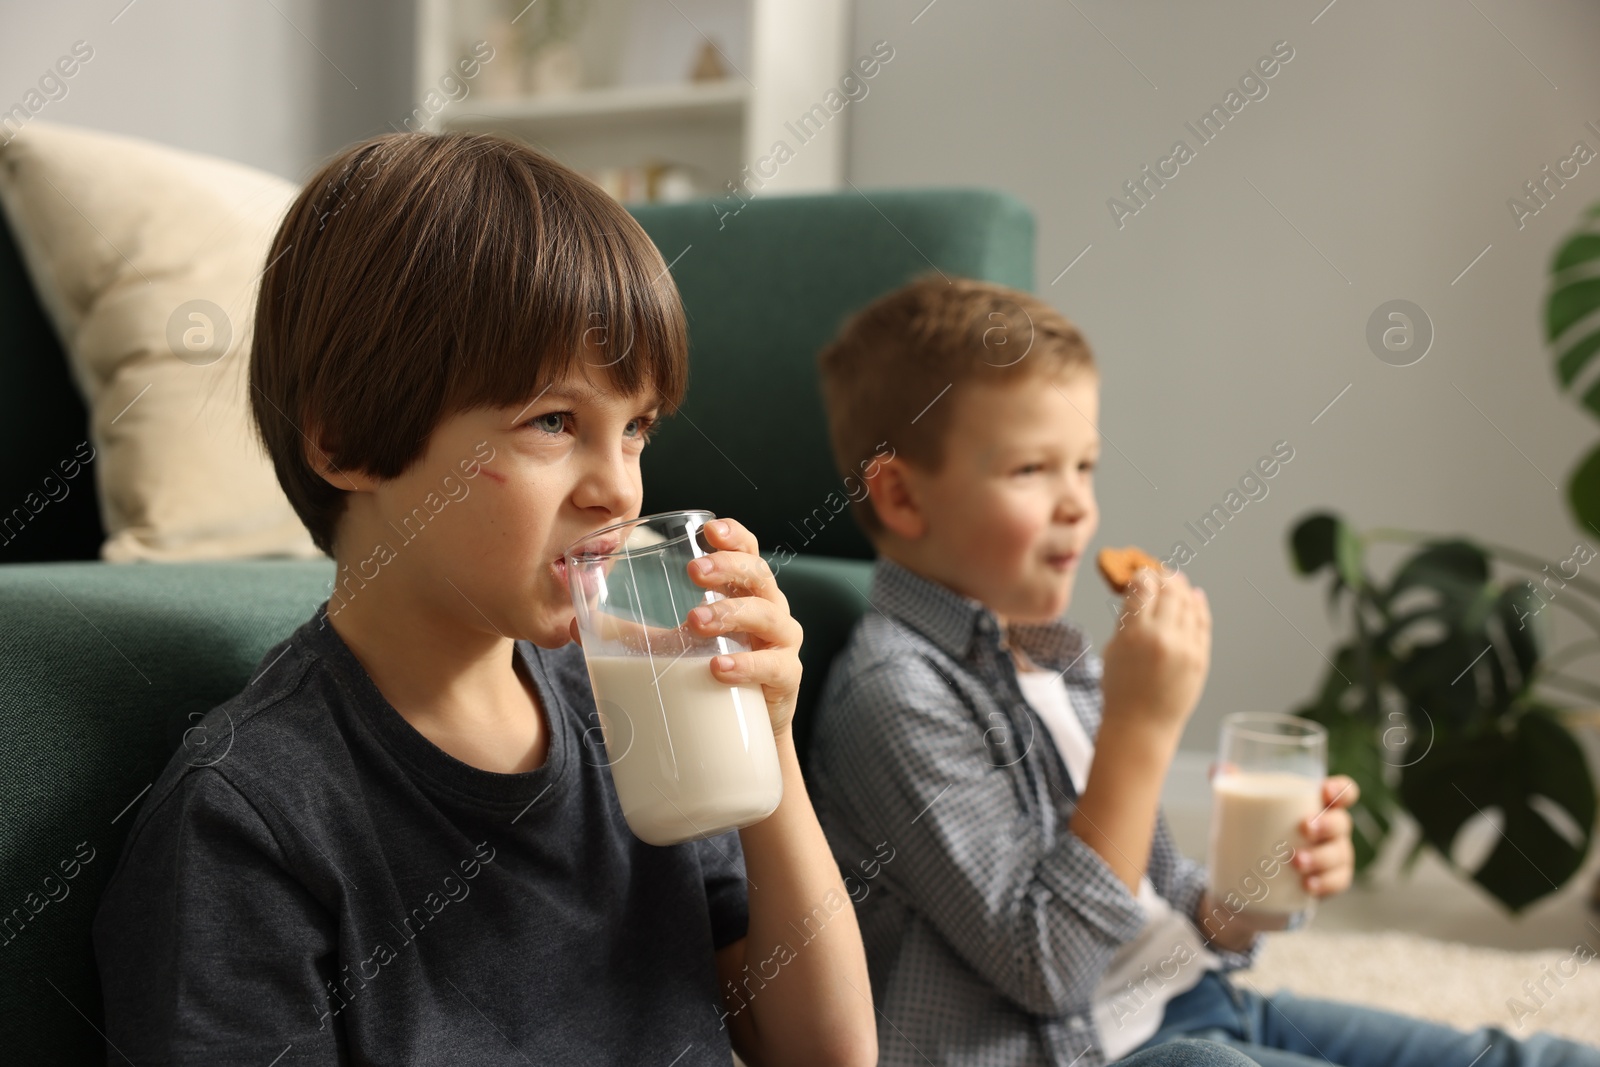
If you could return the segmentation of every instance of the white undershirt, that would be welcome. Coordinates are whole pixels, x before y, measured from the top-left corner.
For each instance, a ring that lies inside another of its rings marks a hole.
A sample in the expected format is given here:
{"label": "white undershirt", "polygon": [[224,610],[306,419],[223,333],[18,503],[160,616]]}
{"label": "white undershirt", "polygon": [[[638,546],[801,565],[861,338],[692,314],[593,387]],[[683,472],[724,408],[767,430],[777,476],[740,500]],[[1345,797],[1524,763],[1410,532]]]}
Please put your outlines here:
{"label": "white undershirt", "polygon": [[[1158,894],[1148,878],[1142,876],[1136,898],[1147,915],[1144,927],[1114,955],[1096,988],[1093,1013],[1106,1060],[1120,1059],[1158,1031],[1166,1003],[1197,984],[1205,971],[1220,967],[1220,959],[1208,949],[1197,928]],[[1056,672],[1045,670],[1018,670],[1017,677],[1024,696],[1046,724],[1080,797],[1087,784],[1094,746],[1070,702],[1066,687]]]}

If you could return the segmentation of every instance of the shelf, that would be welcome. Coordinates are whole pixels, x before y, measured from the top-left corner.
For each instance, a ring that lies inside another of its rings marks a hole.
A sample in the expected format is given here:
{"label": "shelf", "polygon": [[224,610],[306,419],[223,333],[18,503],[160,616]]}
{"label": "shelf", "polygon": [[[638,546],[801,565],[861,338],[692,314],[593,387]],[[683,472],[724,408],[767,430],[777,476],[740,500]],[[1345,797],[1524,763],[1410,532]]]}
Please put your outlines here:
{"label": "shelf", "polygon": [[[705,37],[674,0],[585,0],[587,15],[572,42],[589,77],[612,85],[560,94],[489,99],[478,91],[436,113],[427,124],[435,131],[490,132],[523,140],[568,166],[590,173],[668,162],[687,168],[706,195],[820,192],[842,188],[848,123],[830,124],[827,136],[815,138],[770,180],[752,181],[749,170],[770,154],[775,140],[787,137],[787,123],[810,112],[851,66],[848,0],[705,0],[744,39],[729,48],[740,58],[731,78],[711,83],[675,82],[675,72],[691,69]],[[415,82],[418,99],[437,98],[441,71],[449,71],[467,42],[494,39],[510,58],[515,45],[497,0],[417,0]]]}
{"label": "shelf", "polygon": [[519,128],[551,131],[580,126],[593,133],[598,127],[620,127],[667,122],[742,121],[750,88],[738,78],[718,82],[630,86],[577,90],[567,93],[478,102],[444,108],[438,119],[444,128],[490,124],[513,124]]}

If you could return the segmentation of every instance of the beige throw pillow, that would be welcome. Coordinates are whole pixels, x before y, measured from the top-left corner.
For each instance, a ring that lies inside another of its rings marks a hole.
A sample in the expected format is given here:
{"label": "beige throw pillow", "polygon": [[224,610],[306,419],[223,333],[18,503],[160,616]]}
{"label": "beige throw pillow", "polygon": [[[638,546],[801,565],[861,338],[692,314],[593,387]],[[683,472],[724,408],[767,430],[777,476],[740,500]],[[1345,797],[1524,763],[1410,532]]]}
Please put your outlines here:
{"label": "beige throw pillow", "polygon": [[271,556],[310,558],[321,555],[288,503],[248,420],[247,369],[253,309],[268,246],[298,187],[276,176],[242,165],[139,140],[34,120],[0,149],[0,201],[42,304],[60,336],[90,414],[90,438],[98,455],[96,486],[108,535],[100,554],[107,561],[220,559]]}

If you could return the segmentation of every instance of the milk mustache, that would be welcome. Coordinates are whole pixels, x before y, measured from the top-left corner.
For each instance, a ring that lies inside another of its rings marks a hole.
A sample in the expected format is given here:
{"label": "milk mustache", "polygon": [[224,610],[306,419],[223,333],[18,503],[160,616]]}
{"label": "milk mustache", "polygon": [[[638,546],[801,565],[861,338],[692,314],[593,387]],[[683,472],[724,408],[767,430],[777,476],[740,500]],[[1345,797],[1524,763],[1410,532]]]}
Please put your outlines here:
{"label": "milk mustache", "polygon": [[1290,849],[1306,847],[1298,826],[1302,820],[1320,812],[1321,779],[1283,771],[1236,771],[1218,774],[1212,779],[1213,803],[1209,856],[1211,893],[1219,903],[1230,892],[1246,904],[1244,910],[1261,913],[1286,913],[1300,910],[1312,900],[1302,888],[1299,872],[1289,864]]}
{"label": "milk mustache", "polygon": [[586,661],[601,720],[612,778],[623,813],[634,834],[649,844],[666,845],[757,822],[775,810],[782,796],[782,777],[764,696],[759,686],[729,686],[712,676],[709,655],[587,655]]}

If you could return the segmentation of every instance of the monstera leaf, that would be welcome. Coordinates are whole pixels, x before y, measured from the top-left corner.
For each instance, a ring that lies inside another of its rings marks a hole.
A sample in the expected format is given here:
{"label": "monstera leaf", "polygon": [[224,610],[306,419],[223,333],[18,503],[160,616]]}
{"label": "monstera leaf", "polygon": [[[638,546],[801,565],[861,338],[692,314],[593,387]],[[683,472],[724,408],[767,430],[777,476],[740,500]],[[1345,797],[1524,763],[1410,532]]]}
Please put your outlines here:
{"label": "monstera leaf", "polygon": [[1518,716],[1509,731],[1484,733],[1456,743],[1438,745],[1432,753],[1403,772],[1399,794],[1430,845],[1448,858],[1462,829],[1478,815],[1497,822],[1495,843],[1487,858],[1470,876],[1515,912],[1554,891],[1581,867],[1591,841],[1597,803],[1581,747],[1547,709],[1539,708]]}
{"label": "monstera leaf", "polygon": [[[1582,407],[1600,418],[1600,378],[1584,373],[1600,348],[1600,204],[1589,208],[1580,227],[1566,239],[1558,249],[1551,264],[1551,288],[1545,308],[1545,332],[1562,390],[1571,391],[1582,379],[1594,381],[1581,398]],[[1596,447],[1583,459],[1567,481],[1567,500],[1581,526],[1600,529],[1600,447]]]}
{"label": "monstera leaf", "polygon": [[1321,513],[1302,520],[1291,533],[1291,552],[1296,567],[1302,575],[1312,575],[1326,566],[1332,566],[1334,578],[1329,594],[1330,610],[1342,589],[1360,590],[1364,585],[1362,548],[1360,540],[1338,517],[1328,513]]}
{"label": "monstera leaf", "polygon": [[1600,528],[1600,494],[1600,446],[1596,446],[1585,458],[1569,477],[1567,488],[1567,498],[1569,506],[1581,522]]}
{"label": "monstera leaf", "polygon": [[1432,543],[1406,561],[1392,578],[1389,590],[1390,599],[1398,598],[1401,593],[1414,588],[1422,588],[1441,593],[1452,615],[1458,617],[1477,600],[1490,575],[1489,556],[1483,549],[1467,541],[1459,539]]}

